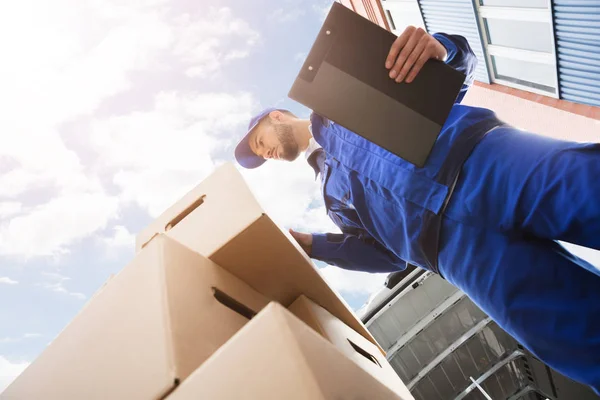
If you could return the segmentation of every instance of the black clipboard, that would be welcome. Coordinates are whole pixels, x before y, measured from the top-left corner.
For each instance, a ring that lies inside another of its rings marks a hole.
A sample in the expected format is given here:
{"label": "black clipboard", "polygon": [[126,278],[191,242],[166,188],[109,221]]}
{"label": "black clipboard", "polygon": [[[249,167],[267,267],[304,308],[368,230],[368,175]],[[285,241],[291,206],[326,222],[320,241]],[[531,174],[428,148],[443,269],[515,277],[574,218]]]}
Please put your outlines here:
{"label": "black clipboard", "polygon": [[464,74],[438,60],[428,60],[411,84],[397,83],[390,78],[385,63],[390,48],[397,36],[338,3],[334,2],[310,51],[288,94],[290,98],[304,105],[323,117],[329,119],[419,167],[423,167],[427,159],[466,78]]}

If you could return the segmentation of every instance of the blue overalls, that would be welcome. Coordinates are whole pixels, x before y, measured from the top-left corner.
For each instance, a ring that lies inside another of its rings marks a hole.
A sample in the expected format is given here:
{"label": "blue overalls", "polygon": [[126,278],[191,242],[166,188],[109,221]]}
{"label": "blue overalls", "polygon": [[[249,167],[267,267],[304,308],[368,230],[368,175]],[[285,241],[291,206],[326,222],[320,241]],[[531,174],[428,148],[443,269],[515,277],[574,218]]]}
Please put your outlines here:
{"label": "blue overalls", "polygon": [[407,262],[435,272],[463,291],[499,325],[545,363],[563,374],[589,385],[600,395],[600,272],[588,263],[570,254],[554,240],[561,240],[600,250],[600,143],[581,144],[550,139],[517,130],[498,120],[491,110],[459,105],[472,80],[476,60],[464,37],[436,33],[436,37],[448,50],[448,64],[468,74],[467,81],[443,128],[426,165],[418,168],[348,130],[315,114],[311,116],[313,137],[326,152],[322,170],[322,190],[328,214],[343,234],[313,234],[312,257],[342,268],[372,272],[389,272],[404,269]]}

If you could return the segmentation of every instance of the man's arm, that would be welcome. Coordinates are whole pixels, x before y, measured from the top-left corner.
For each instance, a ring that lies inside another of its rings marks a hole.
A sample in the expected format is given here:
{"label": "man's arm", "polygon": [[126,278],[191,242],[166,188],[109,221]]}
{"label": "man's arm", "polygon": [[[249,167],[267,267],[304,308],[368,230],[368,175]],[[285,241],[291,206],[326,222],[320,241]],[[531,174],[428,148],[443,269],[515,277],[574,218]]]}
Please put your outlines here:
{"label": "man's arm", "polygon": [[451,35],[443,33],[436,33],[432,36],[439,41],[445,48],[447,52],[447,56],[445,63],[466,75],[465,81],[455,102],[460,103],[470,87],[473,83],[475,70],[478,62],[477,58],[467,41],[464,37],[457,35]]}
{"label": "man's arm", "polygon": [[406,262],[400,259],[386,249],[374,240],[366,240],[354,235],[346,234],[338,234],[329,233],[325,234],[312,234],[312,244],[309,255],[313,258],[344,269],[351,270],[375,273],[386,272],[394,272],[402,270],[406,268]]}

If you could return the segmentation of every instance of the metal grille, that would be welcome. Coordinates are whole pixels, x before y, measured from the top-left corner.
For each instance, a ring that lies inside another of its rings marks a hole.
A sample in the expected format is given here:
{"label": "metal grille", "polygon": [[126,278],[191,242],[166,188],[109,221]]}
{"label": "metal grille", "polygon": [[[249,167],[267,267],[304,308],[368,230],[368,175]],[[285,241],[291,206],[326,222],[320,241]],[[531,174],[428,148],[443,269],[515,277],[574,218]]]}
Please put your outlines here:
{"label": "metal grille", "polygon": [[476,325],[487,317],[484,313],[465,297],[454,305],[426,328],[418,335],[413,338],[391,358],[390,363],[405,382],[412,380],[420,370],[446,349],[454,342]]}
{"label": "metal grille", "polygon": [[438,276],[427,273],[407,279],[399,290],[382,301],[374,315],[369,317],[368,328],[380,343],[386,342],[387,358],[417,400],[459,400],[486,399],[479,390],[478,385],[493,399],[504,400],[586,400],[599,399],[590,388],[575,382],[553,371],[527,351],[514,339],[498,326],[461,292]]}
{"label": "metal grille", "polygon": [[395,303],[388,307],[384,313],[369,325],[369,330],[376,336],[379,343],[386,351],[395,343],[398,338],[406,333],[413,325],[446,299],[459,290],[436,275],[428,275],[421,285],[414,288],[412,287],[401,296],[395,299]]}
{"label": "metal grille", "polygon": [[557,50],[559,79],[561,98],[570,101],[596,106],[600,106],[600,0],[553,0],[554,21]]}
{"label": "metal grille", "polygon": [[[416,400],[445,400],[453,398],[466,388],[470,383],[469,376],[475,379],[484,373],[504,356],[517,348],[517,342],[493,322],[449,355],[437,366],[414,386],[412,392]],[[451,392],[455,396],[450,396]]]}
{"label": "metal grille", "polygon": [[[493,375],[480,384],[486,393],[493,399],[507,399],[519,392],[522,388],[526,386],[528,382],[523,373],[524,367],[524,359],[519,359],[506,365]],[[464,398],[466,400],[487,400],[483,394],[479,390],[475,389]],[[518,397],[523,400],[532,399],[537,399],[535,393],[530,392]]]}

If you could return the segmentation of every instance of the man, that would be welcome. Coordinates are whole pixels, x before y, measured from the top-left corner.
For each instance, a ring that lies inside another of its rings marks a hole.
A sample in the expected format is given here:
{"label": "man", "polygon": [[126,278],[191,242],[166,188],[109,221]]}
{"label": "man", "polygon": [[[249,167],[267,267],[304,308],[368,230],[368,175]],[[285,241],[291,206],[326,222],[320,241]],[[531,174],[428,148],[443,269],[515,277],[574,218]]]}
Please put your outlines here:
{"label": "man", "polygon": [[438,33],[432,36],[419,29],[408,28],[394,43],[385,62],[391,79],[409,84],[427,60],[436,58],[465,73],[467,79],[425,166],[418,168],[348,130],[315,114],[306,122],[282,110],[267,110],[253,119],[248,133],[236,148],[236,159],[245,168],[256,168],[268,159],[292,160],[308,148],[321,146],[310,159],[320,172],[323,196],[329,216],[341,230],[342,234],[312,234],[292,233],[311,257],[343,268],[373,272],[401,271],[409,263],[435,272],[462,290],[504,329],[544,362],[573,379],[589,385],[600,395],[600,270],[569,253],[555,241],[561,240],[600,250],[600,144],[580,144],[550,139],[517,130],[498,120],[491,110],[466,106],[459,104],[473,79],[476,58],[463,37]]}

